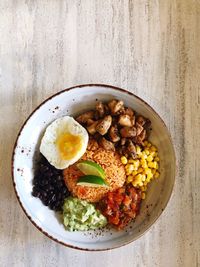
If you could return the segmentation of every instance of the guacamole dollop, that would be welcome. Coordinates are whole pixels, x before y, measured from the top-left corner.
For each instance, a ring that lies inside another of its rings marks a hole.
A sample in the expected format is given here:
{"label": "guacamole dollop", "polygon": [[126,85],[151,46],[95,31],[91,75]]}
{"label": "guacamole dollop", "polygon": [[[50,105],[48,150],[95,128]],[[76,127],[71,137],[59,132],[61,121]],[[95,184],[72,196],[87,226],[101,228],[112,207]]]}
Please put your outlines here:
{"label": "guacamole dollop", "polygon": [[87,201],[72,197],[69,197],[65,199],[63,207],[63,222],[66,229],[66,230],[71,231],[82,231],[93,230],[95,229],[104,227],[107,223],[107,221],[106,217],[101,214],[99,210],[96,209],[94,205],[87,202]]}

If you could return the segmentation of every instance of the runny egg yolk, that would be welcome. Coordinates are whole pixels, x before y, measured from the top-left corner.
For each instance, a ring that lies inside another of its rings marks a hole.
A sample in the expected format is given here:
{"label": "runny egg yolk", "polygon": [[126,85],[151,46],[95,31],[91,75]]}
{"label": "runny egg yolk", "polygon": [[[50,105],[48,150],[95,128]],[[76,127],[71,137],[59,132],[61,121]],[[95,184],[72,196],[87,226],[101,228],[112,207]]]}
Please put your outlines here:
{"label": "runny egg yolk", "polygon": [[73,158],[78,152],[81,149],[82,145],[82,141],[80,136],[73,135],[69,133],[65,133],[61,135],[60,135],[57,140],[56,143],[60,153],[61,158],[64,160],[69,160]]}

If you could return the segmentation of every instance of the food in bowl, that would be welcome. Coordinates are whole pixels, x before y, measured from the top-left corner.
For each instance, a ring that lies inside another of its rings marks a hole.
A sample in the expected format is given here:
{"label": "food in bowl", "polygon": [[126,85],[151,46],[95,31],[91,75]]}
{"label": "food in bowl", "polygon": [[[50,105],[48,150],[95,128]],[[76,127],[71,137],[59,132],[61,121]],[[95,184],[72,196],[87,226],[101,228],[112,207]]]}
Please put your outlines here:
{"label": "food in bowl", "polygon": [[42,139],[40,147],[41,157],[33,182],[33,196],[40,198],[45,205],[54,210],[62,212],[63,216],[63,222],[67,230],[71,231],[78,230],[84,231],[106,226],[108,224],[119,230],[122,229],[139,214],[141,202],[145,197],[147,191],[148,183],[154,179],[159,177],[159,158],[157,148],[148,141],[151,129],[151,124],[150,120],[137,113],[130,107],[125,107],[123,101],[114,99],[106,103],[98,102],[94,110],[89,110],[74,118],[67,116],[58,119],[48,126]]}
{"label": "food in bowl", "polygon": [[67,199],[66,197],[63,207],[63,222],[67,230],[72,231],[78,231],[76,230],[82,231],[93,230],[106,226],[107,222],[107,220],[105,216],[103,216],[99,210],[95,208],[95,206],[86,201],[73,197],[68,197]]}
{"label": "food in bowl", "polygon": [[67,187],[72,194],[80,199],[86,200],[90,202],[97,202],[101,200],[107,193],[123,186],[125,182],[126,178],[125,168],[121,162],[119,154],[117,152],[105,150],[103,147],[99,146],[97,142],[91,139],[88,145],[88,148],[86,152],[82,157],[80,162],[84,160],[89,160],[96,163],[104,169],[105,173],[105,181],[109,186],[101,186],[97,187],[87,186],[82,186],[77,184],[78,179],[83,175],[81,171],[77,168],[77,164],[72,165],[68,168],[63,171],[64,179]]}
{"label": "food in bowl", "polygon": [[85,128],[80,125],[76,120],[69,116],[65,116],[55,120],[55,121],[48,126],[41,141],[40,151],[45,157],[49,162],[52,165],[57,169],[62,169],[66,168],[76,162],[85,152],[87,147],[88,141],[88,134]]}

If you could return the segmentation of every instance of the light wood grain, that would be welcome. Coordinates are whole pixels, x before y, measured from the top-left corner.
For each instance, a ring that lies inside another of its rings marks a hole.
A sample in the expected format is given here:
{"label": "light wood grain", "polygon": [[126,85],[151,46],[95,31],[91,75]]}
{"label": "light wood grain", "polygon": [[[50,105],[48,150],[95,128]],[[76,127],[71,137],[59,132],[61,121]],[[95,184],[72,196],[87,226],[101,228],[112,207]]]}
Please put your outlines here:
{"label": "light wood grain", "polygon": [[[82,267],[113,266],[146,266],[195,267],[200,266],[200,232],[199,228],[200,218],[200,144],[200,81],[200,2],[196,0],[67,0],[0,0],[0,7],[0,267],[17,266],[21,267],[58,266]],[[152,105],[165,121],[170,130],[175,145],[177,160],[177,173],[176,182],[172,197],[164,213],[150,231],[137,241],[125,247],[111,251],[98,253],[75,251],[54,243],[34,228],[24,214],[17,202],[12,186],[10,169],[12,148],[20,126],[33,109],[44,99],[54,93],[69,86],[84,83],[105,83],[126,88],[140,96]]]}

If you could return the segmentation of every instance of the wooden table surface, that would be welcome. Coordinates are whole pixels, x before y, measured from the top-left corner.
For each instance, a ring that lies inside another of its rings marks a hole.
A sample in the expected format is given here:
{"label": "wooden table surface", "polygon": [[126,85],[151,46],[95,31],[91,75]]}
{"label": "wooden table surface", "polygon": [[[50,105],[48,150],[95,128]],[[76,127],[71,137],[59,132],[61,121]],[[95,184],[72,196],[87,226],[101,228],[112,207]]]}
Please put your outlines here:
{"label": "wooden table surface", "polygon": [[[77,267],[146,266],[187,267],[200,266],[200,144],[200,17],[200,1],[195,0],[69,0],[0,0],[0,7],[0,267],[20,266],[49,267],[62,266]],[[52,94],[70,86],[85,83],[101,83],[115,85],[132,91],[152,105],[165,121],[171,133],[177,155],[177,173],[175,186],[172,197],[165,211],[150,231],[137,241],[124,247],[106,252],[84,252],[66,248],[50,240],[38,231],[28,220],[17,202],[11,180],[11,155],[14,142],[21,125],[29,114],[39,103]]]}

